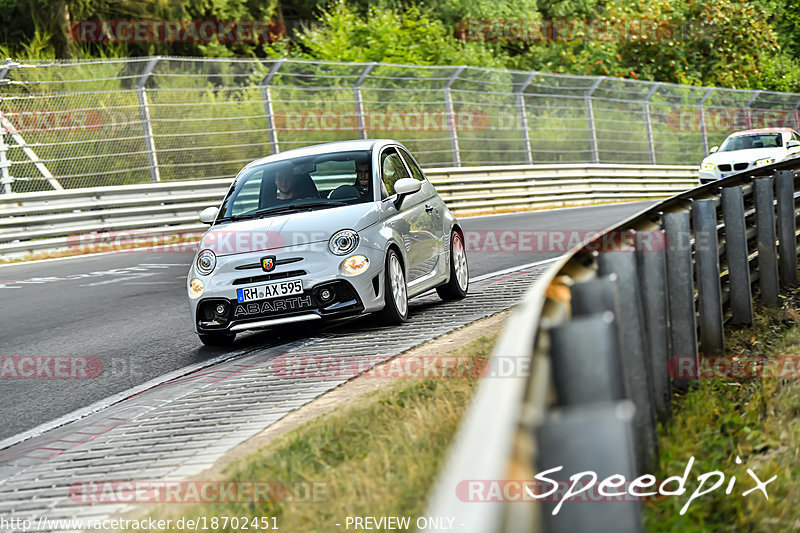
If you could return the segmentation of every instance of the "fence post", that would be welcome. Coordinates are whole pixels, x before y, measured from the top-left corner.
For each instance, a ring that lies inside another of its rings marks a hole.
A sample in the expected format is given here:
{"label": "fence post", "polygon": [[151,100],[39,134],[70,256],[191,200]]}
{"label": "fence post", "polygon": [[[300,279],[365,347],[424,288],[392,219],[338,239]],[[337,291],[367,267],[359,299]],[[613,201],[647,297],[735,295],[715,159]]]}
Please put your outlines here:
{"label": "fence post", "polygon": [[[5,126],[7,123],[0,110],[0,181],[3,193],[8,194],[12,193],[12,188],[13,178],[10,174],[10,164],[7,157],[8,146],[5,141],[6,130]],[[5,78],[10,70],[19,66],[19,65],[10,59],[6,59],[0,66],[0,86],[6,85],[9,81]]]}
{"label": "fence post", "polygon": [[[669,289],[669,314],[672,357],[691,357],[695,368],[699,367],[696,331],[692,253],[690,243],[690,217],[687,210],[673,213],[664,213],[662,218],[668,241],[667,250],[667,282]],[[672,380],[675,387],[686,389],[690,381],[681,378]]]}
{"label": "fence post", "polygon": [[796,225],[794,203],[794,172],[790,170],[777,171],[775,175],[777,204],[779,252],[779,265],[780,283],[782,287],[794,287],[798,285],[796,242]]}
{"label": "fence post", "polygon": [[722,197],[723,217],[725,225],[725,246],[728,271],[731,320],[731,324],[751,324],[753,320],[753,312],[751,282],[748,254],[745,216],[742,187],[727,187],[722,189]]}
{"label": "fence post", "polygon": [[714,91],[714,88],[709,88],[706,92],[698,104],[699,125],[701,134],[703,150],[703,158],[709,153],[709,151],[707,132],[705,122],[705,103],[711,96]]}
{"label": "fence post", "polygon": [[278,138],[271,95],[271,83],[284,61],[283,57],[272,64],[268,73],[262,81],[261,86],[263,102],[264,102],[266,120],[271,154],[276,154],[280,151]]}
{"label": "fence post", "polygon": [[697,276],[701,351],[706,355],[722,355],[724,351],[724,343],[723,322],[720,280],[719,253],[717,230],[716,206],[714,199],[697,199],[692,201],[692,221],[694,229]]}
{"label": "fence post", "polygon": [[142,122],[146,152],[147,152],[149,168],[152,182],[160,182],[160,177],[156,150],[154,142],[151,119],[148,105],[148,101],[145,87],[146,83],[159,60],[158,55],[148,61],[145,66],[144,70],[137,80],[137,94],[139,105],[140,117]]}
{"label": "fence post", "polygon": [[524,93],[527,88],[535,77],[536,73],[534,72],[529,75],[516,93],[521,132],[525,150],[527,164],[533,164],[532,150],[526,110]]}
{"label": "fence post", "polygon": [[597,142],[596,129],[592,98],[594,92],[602,81],[603,77],[597,77],[585,96],[585,103],[587,118],[587,122],[589,133],[589,141],[591,154],[593,163],[599,163],[599,154]]}
{"label": "fence post", "polygon": [[364,82],[371,71],[377,64],[373,62],[366,66],[355,82],[353,88],[355,109],[359,131],[360,139],[367,139],[366,122],[364,119],[364,108],[361,90],[361,86]]}
{"label": "fence post", "polygon": [[773,177],[760,177],[754,179],[755,189],[757,238],[760,299],[768,306],[777,308],[779,301],[779,291],[775,226],[774,207]]}
{"label": "fence post", "polygon": [[461,163],[460,152],[457,134],[456,121],[452,99],[451,88],[453,84],[466,67],[460,65],[450,76],[443,89],[446,114],[450,131],[451,145],[454,166],[460,167]]}
{"label": "fence post", "polygon": [[655,82],[648,93],[643,107],[645,122],[647,139],[648,143],[650,160],[651,164],[656,164],[656,160],[655,149],[650,107],[650,100],[661,84],[660,82]]}
{"label": "fence post", "polygon": [[747,125],[748,129],[755,128],[752,121],[752,111],[751,107],[762,91],[760,90],[754,90],[753,94],[746,104],[745,107],[746,113]]}

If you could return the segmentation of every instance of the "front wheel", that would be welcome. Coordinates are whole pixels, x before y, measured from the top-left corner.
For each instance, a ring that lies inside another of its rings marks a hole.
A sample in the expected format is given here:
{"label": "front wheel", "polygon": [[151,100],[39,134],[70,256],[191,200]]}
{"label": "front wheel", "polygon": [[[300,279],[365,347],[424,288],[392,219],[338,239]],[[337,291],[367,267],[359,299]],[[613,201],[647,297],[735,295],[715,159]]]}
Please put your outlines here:
{"label": "front wheel", "polygon": [[384,307],[378,314],[379,319],[386,324],[394,325],[402,323],[406,321],[408,317],[408,301],[406,281],[402,265],[398,256],[394,250],[390,250],[387,255],[384,288]]}
{"label": "front wheel", "polygon": [[236,333],[199,333],[198,335],[201,342],[207,346],[228,346],[232,344],[236,337]]}
{"label": "front wheel", "polygon": [[463,239],[460,233],[453,231],[451,238],[450,269],[449,281],[436,289],[439,296],[444,300],[459,300],[465,298],[467,294],[469,283],[469,275],[465,249]]}

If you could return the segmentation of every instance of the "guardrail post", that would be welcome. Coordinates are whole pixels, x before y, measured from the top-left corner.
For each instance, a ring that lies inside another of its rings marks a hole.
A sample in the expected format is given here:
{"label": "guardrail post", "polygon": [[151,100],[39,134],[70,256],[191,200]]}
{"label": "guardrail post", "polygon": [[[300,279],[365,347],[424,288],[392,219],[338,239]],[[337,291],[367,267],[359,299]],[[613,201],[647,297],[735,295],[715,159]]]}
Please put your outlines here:
{"label": "guardrail post", "polygon": [[649,148],[650,164],[656,164],[656,160],[654,140],[652,125],[650,105],[650,100],[661,84],[660,82],[654,82],[646,97],[643,107],[648,145]]}
{"label": "guardrail post", "polygon": [[694,227],[695,247],[695,256],[697,271],[697,277],[700,330],[700,342],[701,350],[704,355],[722,355],[724,351],[724,342],[721,287],[720,282],[719,251],[717,232],[717,222],[715,201],[711,199],[697,199],[692,201],[692,222]]}
{"label": "guardrail post", "polygon": [[[629,481],[638,476],[634,460],[634,443],[633,430],[635,407],[628,401],[556,409],[534,427],[538,457],[534,468],[540,472],[558,467],[564,468],[550,475],[552,479],[562,480],[581,472],[591,471],[597,474],[597,484],[588,490],[594,491],[601,480],[613,475],[620,475]],[[551,497],[543,499],[542,528],[549,533],[599,532],[637,533],[643,531],[640,502],[610,498],[598,501],[584,500],[564,502],[558,513],[554,515],[555,506],[559,505],[560,499]],[[534,494],[543,494],[550,488],[550,484],[541,484]]]}
{"label": "guardrail post", "polygon": [[[669,288],[669,308],[671,356],[692,358],[695,369],[699,363],[696,332],[692,254],[690,242],[690,217],[688,211],[663,214],[663,225],[667,235],[667,284]],[[684,389],[688,387],[689,379],[673,379],[673,386]]]}
{"label": "guardrail post", "polygon": [[154,57],[146,63],[144,70],[137,80],[137,94],[139,105],[140,117],[142,121],[145,145],[148,159],[148,163],[152,182],[160,182],[160,177],[156,149],[153,136],[152,125],[145,86],[160,57]]}
{"label": "guardrail post", "polygon": [[634,417],[634,428],[636,436],[637,466],[640,472],[655,472],[658,462],[658,448],[653,403],[652,371],[651,362],[644,339],[644,329],[641,296],[639,288],[635,256],[632,249],[627,251],[605,251],[598,255],[598,275],[603,276],[614,274],[618,275],[618,287],[625,289],[618,291],[618,302],[619,308],[618,323],[625,326],[620,328],[621,353],[622,367],[630,396],[636,407],[636,413]]}
{"label": "guardrail post", "polygon": [[779,253],[779,265],[780,283],[783,288],[794,287],[798,285],[796,242],[796,225],[794,205],[794,172],[790,170],[777,171],[775,175],[776,183]]}
{"label": "guardrail post", "polygon": [[273,105],[271,95],[271,83],[280,68],[285,60],[282,58],[273,63],[269,71],[261,83],[262,98],[264,103],[265,113],[271,154],[276,154],[280,151],[276,125],[275,121]]}
{"label": "guardrail post", "polygon": [[651,360],[654,406],[658,418],[663,422],[669,419],[671,403],[671,385],[667,369],[670,352],[668,299],[669,293],[667,282],[666,261],[666,235],[662,230],[636,232],[636,246],[637,268],[643,301],[644,322],[646,334],[645,338]]}
{"label": "guardrail post", "polygon": [[526,155],[526,160],[529,165],[533,163],[532,151],[526,108],[524,92],[530,84],[536,75],[536,71],[529,74],[529,75],[516,93],[518,110],[523,143]]}
{"label": "guardrail post", "polygon": [[549,330],[555,388],[559,405],[578,405],[599,402],[623,400],[625,396],[619,359],[619,348],[615,315],[611,312],[602,312],[588,316],[576,317]]}
{"label": "guardrail post", "polygon": [[2,189],[5,194],[10,194],[12,191],[13,178],[10,174],[10,164],[7,157],[8,146],[5,141],[5,137],[6,133],[4,124],[0,124],[0,184],[2,184]]}
{"label": "guardrail post", "polygon": [[372,62],[366,66],[355,82],[353,89],[355,109],[358,125],[360,137],[362,139],[367,139],[366,124],[364,117],[364,108],[361,90],[361,86],[364,82],[371,71],[376,65],[378,63]]}
{"label": "guardrail post", "polygon": [[779,303],[779,292],[777,258],[774,209],[774,186],[772,177],[760,177],[754,179],[755,190],[759,280],[760,300],[770,307],[777,307]]}
{"label": "guardrail post", "polygon": [[585,103],[587,119],[587,123],[589,134],[589,141],[592,160],[593,163],[599,163],[599,153],[597,141],[596,128],[593,106],[592,95],[602,81],[603,77],[598,77],[588,91],[585,97]]}
{"label": "guardrail post", "polygon": [[732,324],[751,324],[753,320],[753,311],[750,270],[749,266],[745,217],[742,186],[728,187],[722,189],[722,199],[723,217],[725,225],[725,242],[729,284],[729,293]]}
{"label": "guardrail post", "polygon": [[450,130],[451,146],[454,166],[459,167],[461,166],[460,150],[458,140],[456,124],[456,120],[451,92],[451,88],[458,77],[466,67],[460,65],[451,75],[443,88],[446,113],[448,120],[448,125]]}

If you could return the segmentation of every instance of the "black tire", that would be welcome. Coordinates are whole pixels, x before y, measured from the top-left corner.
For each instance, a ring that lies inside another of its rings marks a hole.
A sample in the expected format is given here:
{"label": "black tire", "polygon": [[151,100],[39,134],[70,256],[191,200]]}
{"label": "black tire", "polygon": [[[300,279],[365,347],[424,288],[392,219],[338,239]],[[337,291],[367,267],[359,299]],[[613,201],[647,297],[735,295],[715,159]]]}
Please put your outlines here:
{"label": "black tire", "polygon": [[237,333],[199,333],[198,335],[201,342],[207,346],[230,346],[234,341]]}
{"label": "black tire", "polygon": [[386,260],[384,282],[384,308],[376,314],[381,323],[389,325],[398,325],[408,320],[408,303],[407,288],[404,271],[398,254],[393,250],[389,250]]}
{"label": "black tire", "polygon": [[449,279],[447,283],[436,288],[440,298],[446,301],[459,300],[465,298],[467,294],[469,286],[469,274],[463,237],[459,232],[453,231],[451,238],[450,268]]}

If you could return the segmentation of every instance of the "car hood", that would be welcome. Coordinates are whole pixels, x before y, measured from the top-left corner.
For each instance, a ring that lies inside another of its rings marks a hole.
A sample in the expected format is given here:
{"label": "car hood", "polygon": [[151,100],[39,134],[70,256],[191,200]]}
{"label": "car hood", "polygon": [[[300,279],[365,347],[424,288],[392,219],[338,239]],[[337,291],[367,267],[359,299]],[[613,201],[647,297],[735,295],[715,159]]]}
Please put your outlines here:
{"label": "car hood", "polygon": [[786,149],[782,147],[775,147],[771,148],[757,148],[753,149],[719,152],[710,155],[704,159],[703,163],[723,164],[727,164],[739,162],[751,162],[765,158],[775,158],[778,160],[782,159],[787,153]]}
{"label": "car hood", "polygon": [[200,249],[210,249],[218,256],[279,249],[289,246],[302,245],[317,242],[327,242],[333,234],[342,229],[360,231],[377,222],[380,216],[380,212],[377,202],[330,208],[318,208],[314,210],[285,214],[250,220],[246,220],[216,225],[207,231],[201,242]]}

